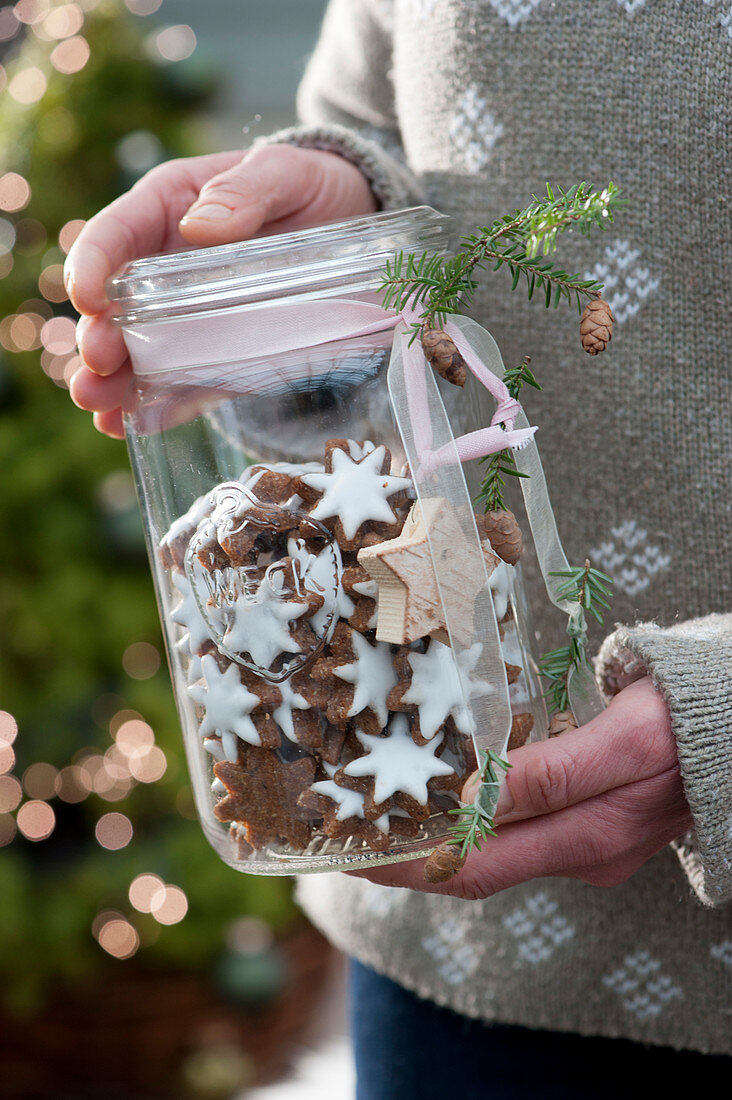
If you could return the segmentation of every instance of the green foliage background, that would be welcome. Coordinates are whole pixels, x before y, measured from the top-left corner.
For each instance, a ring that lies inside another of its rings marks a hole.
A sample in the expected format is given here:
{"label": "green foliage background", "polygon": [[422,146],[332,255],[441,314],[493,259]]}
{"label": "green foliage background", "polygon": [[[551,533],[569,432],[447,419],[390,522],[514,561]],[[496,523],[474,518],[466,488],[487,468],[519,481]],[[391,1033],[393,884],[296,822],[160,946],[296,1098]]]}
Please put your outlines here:
{"label": "green foliage background", "polygon": [[[151,724],[168,760],[167,772],[156,784],[137,784],[125,800],[111,804],[94,795],[74,806],[52,798],[58,824],[49,840],[33,844],[19,834],[0,853],[0,997],[13,1012],[33,1011],[54,979],[74,979],[132,963],[109,960],[93,938],[91,925],[98,912],[114,907],[137,926],[142,942],[134,963],[209,968],[223,949],[225,927],[239,914],[256,914],[279,928],[294,915],[287,881],[238,875],[221,864],[190,815],[186,766],[166,667],[144,682],[133,680],[122,670],[122,654],[132,642],[162,643],[136,506],[125,497],[129,474],[125,446],[96,434],[90,421],[40,369],[38,351],[15,354],[0,350],[0,529],[3,550],[0,574],[0,707],[18,720],[16,776],[37,760],[65,767],[83,747],[103,753],[112,743],[107,721],[117,709],[132,708]],[[15,248],[13,269],[0,283],[0,318],[35,307],[41,267],[64,260],[55,243],[68,220],[89,217],[134,182],[119,165],[115,151],[123,136],[142,129],[157,136],[165,158],[206,151],[198,115],[215,91],[212,77],[193,60],[165,65],[150,58],[143,45],[151,23],[133,18],[119,1],[107,0],[86,13],[83,33],[91,48],[89,63],[73,77],[56,72],[49,59],[54,46],[28,29],[5,60],[8,78],[29,65],[42,69],[49,83],[39,102],[21,106],[4,89],[0,94],[0,172],[20,172],[31,185],[31,204],[7,220],[35,219],[45,227],[48,241]],[[126,893],[132,878],[149,871],[185,889],[191,907],[182,923],[166,928],[131,909]],[[120,852],[105,851],[94,840],[94,825],[110,809],[127,814],[135,825],[132,842]],[[111,475],[122,492],[120,506],[110,508],[103,489]],[[73,315],[68,303],[54,307],[54,314]]]}

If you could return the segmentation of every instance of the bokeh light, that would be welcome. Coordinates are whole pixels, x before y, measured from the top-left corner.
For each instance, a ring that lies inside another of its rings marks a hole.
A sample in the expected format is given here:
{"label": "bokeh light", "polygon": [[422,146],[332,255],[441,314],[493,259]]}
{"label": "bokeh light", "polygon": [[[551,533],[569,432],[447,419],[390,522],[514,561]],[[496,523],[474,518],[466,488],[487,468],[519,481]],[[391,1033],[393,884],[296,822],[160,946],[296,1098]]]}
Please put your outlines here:
{"label": "bokeh light", "polygon": [[234,920],[228,927],[226,933],[226,942],[229,949],[233,952],[245,955],[257,955],[267,952],[273,946],[274,934],[271,926],[261,919],[253,916],[244,916]]}
{"label": "bokeh light", "polygon": [[131,718],[122,722],[113,734],[117,745],[126,756],[130,756],[140,750],[145,750],[154,745],[154,733],[151,727],[140,718]]}
{"label": "bokeh light", "polygon": [[19,351],[35,350],[40,347],[40,333],[38,327],[39,315],[30,314],[19,314],[15,316],[10,326],[10,337],[12,342]]}
{"label": "bokeh light", "polygon": [[100,946],[110,955],[119,959],[126,959],[135,954],[139,946],[139,936],[135,928],[121,914],[108,914],[102,921],[98,917],[91,928]]}
{"label": "bokeh light", "polygon": [[153,902],[157,899],[157,894],[165,889],[164,881],[153,873],[144,873],[137,876],[129,886],[129,900],[133,907],[140,912],[147,913],[152,913]]}
{"label": "bokeh light", "polygon": [[63,264],[50,264],[42,270],[38,282],[39,289],[45,299],[54,303],[58,303],[67,300],[67,296],[64,285],[63,276]]}
{"label": "bokeh light", "polygon": [[117,143],[115,150],[115,156],[121,168],[133,175],[140,175],[149,170],[161,161],[165,154],[164,148],[158,137],[152,132],[144,130],[137,130],[128,134]]}
{"label": "bokeh light", "polygon": [[81,30],[84,20],[84,14],[77,3],[68,3],[52,9],[43,21],[43,29],[48,37],[52,39],[64,39],[76,34]]}
{"label": "bokeh light", "polygon": [[22,788],[20,782],[15,776],[4,775],[0,777],[0,814],[7,814],[16,809],[22,800]]}
{"label": "bokeh light", "polygon": [[83,219],[71,219],[62,228],[59,233],[59,245],[64,254],[68,254],[73,244],[86,223]]}
{"label": "bokeh light", "polygon": [[125,0],[126,7],[134,14],[140,16],[146,16],[155,13],[161,6],[163,0]]}
{"label": "bokeh light", "polygon": [[5,218],[0,218],[0,253],[5,253],[11,251],[15,243],[16,237],[16,232],[15,227],[10,221]]}
{"label": "bokeh light", "polygon": [[105,477],[101,482],[98,488],[98,501],[101,509],[109,514],[121,513],[136,507],[136,499],[134,483],[128,470],[115,470]]}
{"label": "bokeh light", "polygon": [[5,846],[12,842],[17,832],[17,825],[14,817],[8,813],[0,813],[0,847]]}
{"label": "bokeh light", "polygon": [[90,49],[87,40],[82,36],[77,35],[61,42],[52,52],[50,57],[51,63],[59,72],[70,75],[78,72],[83,69],[89,59]]}
{"label": "bokeh light", "polygon": [[133,837],[133,824],[126,815],[115,812],[111,812],[102,816],[97,823],[95,830],[96,839],[101,846],[109,850],[118,850],[127,846]]}
{"label": "bokeh light", "polygon": [[11,771],[15,763],[15,753],[11,745],[0,742],[0,774],[4,774]]}
{"label": "bokeh light", "polygon": [[81,361],[78,355],[64,356],[53,356],[44,351],[41,356],[41,364],[46,374],[61,388],[68,388],[71,378],[81,365]]}
{"label": "bokeh light", "polygon": [[6,711],[0,709],[0,744],[12,745],[17,737],[18,729],[17,723],[13,715]]}
{"label": "bokeh light", "polygon": [[133,777],[141,783],[153,783],[159,780],[164,775],[167,768],[167,760],[162,749],[156,746],[148,748],[141,748],[134,751],[129,757],[129,768]]}
{"label": "bokeh light", "polygon": [[18,0],[13,9],[16,17],[20,22],[31,25],[44,19],[48,13],[50,8],[50,0]]}
{"label": "bokeh light", "polygon": [[191,56],[195,50],[197,42],[195,33],[190,25],[184,24],[169,26],[152,34],[147,41],[148,49],[152,55],[169,62],[178,62]]}
{"label": "bokeh light", "polygon": [[40,335],[41,342],[46,350],[53,355],[61,355],[73,353],[76,347],[76,327],[74,322],[70,317],[52,317],[43,325]]}
{"label": "bokeh light", "polygon": [[30,105],[39,101],[43,96],[47,88],[47,79],[44,73],[37,66],[30,66],[18,72],[10,81],[7,87],[7,91],[14,100],[22,105]]}
{"label": "bokeh light", "polygon": [[55,826],[55,814],[53,808],[47,803],[43,801],[32,800],[23,804],[17,812],[17,824],[18,828],[25,838],[31,841],[39,841],[49,838]]}
{"label": "bokeh light", "polygon": [[21,175],[15,172],[8,172],[0,176],[0,209],[9,212],[18,212],[26,207],[31,197],[31,189],[26,179]]}
{"label": "bokeh light", "polygon": [[94,790],[108,801],[119,801],[127,795],[134,783],[125,756],[117,746],[113,744],[104,755],[104,767],[95,775]]}
{"label": "bokeh light", "polygon": [[177,886],[165,885],[157,891],[151,900],[151,912],[153,916],[160,924],[171,925],[178,923],[184,918],[188,910],[188,902],[185,892]]}
{"label": "bokeh light", "polygon": [[43,800],[52,798],[57,792],[58,769],[49,763],[38,762],[29,766],[23,774],[22,782],[24,790],[30,798]]}
{"label": "bokeh light", "polygon": [[73,804],[83,801],[89,794],[89,788],[83,781],[83,770],[77,765],[70,765],[60,770],[56,784],[56,793],[62,801]]}
{"label": "bokeh light", "polygon": [[122,664],[125,672],[133,679],[141,681],[151,678],[158,671],[161,662],[160,653],[154,645],[144,642],[136,642],[127,647],[122,658]]}
{"label": "bokeh light", "polygon": [[0,42],[4,41],[8,41],[16,35],[19,29],[20,22],[11,6],[7,6],[0,9]]}
{"label": "bokeh light", "polygon": [[59,356],[51,354],[44,349],[41,354],[41,366],[45,373],[60,387],[67,387],[71,376],[81,363],[78,356],[61,355]]}
{"label": "bokeh light", "polygon": [[139,712],[129,708],[122,708],[112,715],[109,719],[109,731],[112,738],[116,738],[121,727],[125,722],[132,721],[141,721],[142,717]]}

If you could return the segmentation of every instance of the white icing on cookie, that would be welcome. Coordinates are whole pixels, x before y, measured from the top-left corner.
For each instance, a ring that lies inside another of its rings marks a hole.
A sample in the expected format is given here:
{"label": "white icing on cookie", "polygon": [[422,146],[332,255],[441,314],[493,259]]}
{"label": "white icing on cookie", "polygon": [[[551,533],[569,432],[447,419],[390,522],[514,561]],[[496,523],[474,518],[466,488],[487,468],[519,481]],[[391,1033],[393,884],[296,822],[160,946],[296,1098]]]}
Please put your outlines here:
{"label": "white icing on cookie", "polygon": [[501,560],[489,578],[489,584],[494,604],[496,619],[501,620],[506,614],[508,607],[508,601],[512,585],[512,577],[513,567]]}
{"label": "white icing on cookie", "polygon": [[[349,618],[355,610],[355,605],[343,588],[342,581],[343,568],[340,548],[336,542],[331,543],[335,556],[335,571],[331,547],[324,548],[317,556],[309,553],[303,539],[289,538],[287,544],[288,553],[300,566],[300,573],[307,578],[305,587],[311,587],[310,581],[314,581],[315,591],[320,590],[324,594],[326,602],[309,621],[315,633],[321,637],[330,619]],[[330,601],[335,592],[335,606],[334,610]]]}
{"label": "white icing on cookie", "polygon": [[380,446],[371,451],[360,461],[355,461],[344,451],[337,449],[332,452],[332,473],[315,473],[302,475],[302,481],[311,488],[324,494],[310,514],[313,518],[319,520],[335,517],[340,519],[346,539],[352,539],[362,524],[368,521],[395,523],[396,517],[386,498],[400,491],[409,489],[413,486],[410,479],[380,473],[386,450]]}
{"label": "white icing on cookie", "polygon": [[191,586],[184,574],[172,573],[172,581],[181,598],[179,602],[171,613],[171,620],[182,627],[185,632],[178,642],[177,647],[183,653],[189,652],[192,657],[202,645],[211,640],[210,632],[200,611]]}
{"label": "white icing on cookie", "polygon": [[372,579],[360,582],[357,582],[352,585],[353,591],[360,595],[366,596],[373,599],[377,599],[378,595],[378,582]]}
{"label": "white icing on cookie", "polygon": [[187,512],[174,521],[162,539],[160,545],[164,546],[172,544],[176,539],[196,528],[201,521],[207,514],[209,507],[209,494],[207,493],[197,498]]}
{"label": "white icing on cookie", "polygon": [[202,678],[202,673],[201,660],[200,656],[196,654],[191,657],[187,675],[187,684],[192,685]]}
{"label": "white icing on cookie", "polygon": [[400,792],[412,797],[423,806],[428,800],[427,780],[435,777],[456,774],[449,764],[435,757],[435,752],[443,740],[443,733],[424,746],[417,746],[411,737],[409,721],[406,715],[397,714],[392,718],[387,735],[371,736],[356,729],[356,736],[368,753],[347,764],[344,769],[345,774],[355,777],[374,776],[374,802],[379,803]]}
{"label": "white icing on cookie", "polygon": [[254,663],[267,670],[281,653],[300,653],[300,646],[293,637],[288,627],[289,623],[303,615],[309,609],[307,604],[282,599],[284,581],[281,572],[268,570],[262,582],[254,594],[242,592],[227,612],[228,625],[223,638],[224,645],[231,651],[237,653],[249,653]]}
{"label": "white icing on cookie", "polygon": [[[271,463],[264,463],[260,462],[254,463],[252,467],[245,468],[240,479],[241,483],[248,488],[252,489],[263,475],[267,471],[282,473],[292,477],[300,475],[304,472],[311,473],[324,472],[324,466],[321,462],[312,461],[298,464],[285,462]],[[249,472],[255,467],[254,472]]]}
{"label": "white icing on cookie", "polygon": [[[365,799],[364,793],[347,789],[336,784],[333,779],[338,767],[323,762],[324,768],[331,779],[317,782],[311,785],[311,790],[332,800],[338,807],[336,814],[336,820],[343,821],[352,817],[364,819],[365,815],[363,810]],[[388,831],[388,822],[387,829],[381,831]]]}
{"label": "white icing on cookie", "polygon": [[425,654],[409,653],[408,660],[413,672],[410,686],[401,699],[403,703],[416,705],[418,709],[421,734],[428,739],[432,738],[448,717],[452,716],[459,731],[465,734],[472,733],[473,722],[467,705],[471,699],[490,694],[495,690],[491,684],[471,677],[482,651],[482,644],[477,642],[468,649],[456,654],[450,647],[432,638]]}
{"label": "white icing on cookie", "polygon": [[200,725],[200,736],[220,735],[225,758],[236,761],[237,757],[236,737],[256,746],[261,746],[261,739],[256,727],[248,714],[261,703],[259,697],[251,692],[241,683],[238,667],[234,664],[228,665],[222,674],[214,657],[210,653],[201,659],[204,683],[189,686],[187,690],[192,699],[206,709]]}
{"label": "white icing on cookie", "polygon": [[377,628],[378,624],[378,583],[370,578],[368,581],[356,582],[352,587],[354,592],[360,595],[366,596],[375,600],[375,606],[372,614],[366,625],[366,630],[372,630]]}
{"label": "white icing on cookie", "polygon": [[347,443],[350,457],[355,461],[359,461],[374,450],[375,446],[372,441],[366,440],[361,444],[353,440],[347,440]]}
{"label": "white icing on cookie", "polygon": [[305,698],[293,689],[289,678],[276,684],[281,696],[281,701],[277,708],[273,710],[272,715],[276,723],[290,741],[297,743],[292,712],[293,709],[302,710],[310,709],[310,705]]}
{"label": "white icing on cookie", "polygon": [[354,717],[368,707],[375,713],[382,728],[386,725],[388,718],[386,699],[391,689],[397,682],[397,675],[393,664],[390,644],[378,641],[373,647],[364,636],[356,631],[351,631],[351,642],[356,658],[354,662],[333,668],[334,675],[354,686],[354,695],[352,704],[348,712],[348,717]]}
{"label": "white icing on cookie", "polygon": [[203,747],[208,752],[218,761],[225,759],[223,747],[219,738],[213,738],[209,737],[203,739]]}

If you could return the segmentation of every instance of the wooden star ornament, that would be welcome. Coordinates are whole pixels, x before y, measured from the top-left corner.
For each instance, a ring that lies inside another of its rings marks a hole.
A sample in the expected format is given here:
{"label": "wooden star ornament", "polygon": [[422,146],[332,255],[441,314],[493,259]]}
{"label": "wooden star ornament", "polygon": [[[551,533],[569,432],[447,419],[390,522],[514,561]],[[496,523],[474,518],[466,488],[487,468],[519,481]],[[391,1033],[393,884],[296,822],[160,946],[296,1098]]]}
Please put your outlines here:
{"label": "wooden star ornament", "polygon": [[[427,534],[429,528],[436,553],[441,560],[440,579],[443,591],[451,607],[459,609],[455,619],[469,640],[472,632],[475,599],[484,586],[483,576],[467,576],[465,566],[466,555],[460,548],[466,546],[466,536],[455,517],[453,509],[445,499],[434,498],[414,503],[399,537],[359,550],[358,561],[378,585],[378,611],[376,640],[402,645],[430,635],[449,644],[443,606],[435,575]],[[483,553],[488,577],[498,565],[500,560],[484,542]]]}

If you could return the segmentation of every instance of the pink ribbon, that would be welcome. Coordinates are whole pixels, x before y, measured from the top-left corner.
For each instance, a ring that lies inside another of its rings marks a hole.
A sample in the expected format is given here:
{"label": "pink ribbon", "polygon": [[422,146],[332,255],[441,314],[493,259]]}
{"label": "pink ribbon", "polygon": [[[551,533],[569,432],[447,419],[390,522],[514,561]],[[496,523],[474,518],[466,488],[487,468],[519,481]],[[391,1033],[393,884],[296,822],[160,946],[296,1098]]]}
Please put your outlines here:
{"label": "pink ribbon", "polygon": [[[345,339],[364,338],[395,328],[401,320],[409,326],[421,319],[411,307],[399,313],[384,310],[372,296],[352,299],[325,299],[320,301],[282,300],[255,306],[249,305],[124,326],[125,337],[135,373],[147,377],[181,371],[186,383],[211,388],[225,384],[243,392],[256,392],[262,377],[277,369],[277,356]],[[440,465],[455,461],[455,452],[461,462],[486,456],[508,448],[519,449],[527,444],[537,428],[514,430],[514,421],[521,407],[509,394],[505,384],[484,365],[460,330],[448,321],[443,328],[455,343],[470,371],[498,402],[490,426],[468,433],[433,451],[433,437],[426,381],[427,366],[418,339],[408,346],[408,338],[402,335],[404,368],[410,418],[423,473],[431,473]],[[288,369],[298,372],[298,365],[282,369],[284,379]]]}
{"label": "pink ribbon", "polygon": [[[514,429],[514,421],[521,408],[519,402],[511,397],[505,383],[490,371],[480,359],[461,331],[452,323],[446,322],[443,329],[453,340],[467,367],[496,400],[498,404],[489,426],[458,437],[436,450],[432,450],[433,435],[425,378],[426,364],[420,343],[416,339],[409,347],[407,339],[403,337],[404,374],[410,417],[416,448],[420,456],[422,475],[428,476],[442,464],[454,462],[456,453],[460,462],[481,458],[508,448],[519,449],[527,445],[538,428]],[[417,313],[409,309],[402,312],[401,317],[409,326],[420,319]]]}

